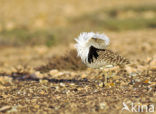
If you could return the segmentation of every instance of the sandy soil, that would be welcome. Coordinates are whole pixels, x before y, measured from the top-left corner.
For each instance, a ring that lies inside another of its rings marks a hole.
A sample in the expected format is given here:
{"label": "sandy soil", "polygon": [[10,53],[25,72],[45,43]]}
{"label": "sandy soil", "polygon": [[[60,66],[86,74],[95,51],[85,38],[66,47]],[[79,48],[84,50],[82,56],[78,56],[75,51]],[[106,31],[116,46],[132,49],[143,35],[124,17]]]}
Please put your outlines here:
{"label": "sandy soil", "polygon": [[[109,48],[119,53],[127,58],[131,61],[131,64],[126,66],[123,68],[116,67],[109,69],[100,70],[87,68],[76,55],[77,54],[73,47],[73,43],[69,46],[65,48],[61,46],[50,48],[43,46],[36,47],[16,48],[1,48],[0,59],[0,113],[41,113],[45,112],[50,113],[104,113],[110,113],[114,114],[119,113],[133,113],[126,110],[122,111],[123,106],[123,102],[130,107],[132,103],[138,106],[147,105],[149,110],[151,105],[156,105],[156,54],[155,52],[156,48],[155,44],[156,44],[156,29],[147,29],[149,30],[144,30],[121,32],[108,32],[108,35],[111,39],[111,45]],[[105,79],[107,75],[107,84]]]}

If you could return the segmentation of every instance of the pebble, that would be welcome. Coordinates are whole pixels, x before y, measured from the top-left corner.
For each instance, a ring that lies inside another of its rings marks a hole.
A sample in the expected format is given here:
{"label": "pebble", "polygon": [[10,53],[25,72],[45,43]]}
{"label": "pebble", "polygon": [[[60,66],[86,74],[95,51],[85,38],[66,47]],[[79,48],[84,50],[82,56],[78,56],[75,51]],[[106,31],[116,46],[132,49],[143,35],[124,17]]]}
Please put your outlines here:
{"label": "pebble", "polygon": [[60,86],[65,87],[66,85],[64,83],[60,83]]}
{"label": "pebble", "polygon": [[156,71],[156,66],[150,66],[150,70],[152,71]]}
{"label": "pebble", "polygon": [[128,75],[135,77],[133,76],[137,76],[137,73],[133,72]]}
{"label": "pebble", "polygon": [[39,107],[39,105],[34,105],[34,107],[38,109]]}
{"label": "pebble", "polygon": [[81,76],[82,78],[86,78],[88,76],[86,74],[82,74]]}
{"label": "pebble", "polygon": [[70,83],[71,86],[75,86],[75,83]]}
{"label": "pebble", "polygon": [[156,59],[155,59],[149,64],[153,66],[156,65]]}
{"label": "pebble", "polygon": [[104,83],[103,82],[99,82],[99,87],[104,87]]}
{"label": "pebble", "polygon": [[59,73],[58,70],[55,69],[50,71],[50,75],[57,75]]}
{"label": "pebble", "polygon": [[0,112],[4,112],[12,108],[10,107],[12,106],[4,106],[0,108]]}
{"label": "pebble", "polygon": [[144,83],[150,83],[150,81],[149,80],[145,80]]}
{"label": "pebble", "polygon": [[13,106],[11,109],[11,110],[8,111],[8,113],[17,112],[17,106]]}
{"label": "pebble", "polygon": [[0,84],[4,85],[7,84],[12,84],[12,78],[6,76],[4,77],[0,77]]}
{"label": "pebble", "polygon": [[46,92],[45,91],[41,91],[40,94],[44,95]]}
{"label": "pebble", "polygon": [[59,91],[60,89],[60,87],[59,86],[55,86],[56,91]]}
{"label": "pebble", "polygon": [[43,78],[43,75],[38,71],[34,73],[36,74],[35,75],[40,78]]}
{"label": "pebble", "polygon": [[136,72],[136,68],[133,68],[127,65],[128,66],[125,66],[126,71],[129,73]]}
{"label": "pebble", "polygon": [[100,109],[105,109],[107,105],[107,103],[105,102],[101,102],[99,105]]}
{"label": "pebble", "polygon": [[47,84],[48,82],[48,80],[44,80],[40,79],[39,82],[42,84]]}

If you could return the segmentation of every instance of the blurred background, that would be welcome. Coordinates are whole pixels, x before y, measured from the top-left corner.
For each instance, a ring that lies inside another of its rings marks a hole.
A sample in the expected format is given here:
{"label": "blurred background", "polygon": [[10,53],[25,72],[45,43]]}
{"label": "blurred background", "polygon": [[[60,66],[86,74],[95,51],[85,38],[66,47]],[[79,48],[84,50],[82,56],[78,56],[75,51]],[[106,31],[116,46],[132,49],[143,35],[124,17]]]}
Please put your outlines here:
{"label": "blurred background", "polygon": [[61,55],[67,51],[65,50],[73,49],[74,39],[82,32],[97,32],[104,33],[110,37],[111,41],[110,48],[114,51],[118,52],[122,55],[128,58],[133,59],[148,57],[153,57],[155,53],[156,47],[155,45],[156,41],[156,0],[90,0],[81,1],[77,0],[0,0],[0,47],[1,51],[0,56],[0,61],[1,69],[5,67],[7,71],[11,67],[19,65],[33,66],[34,67],[46,63],[52,60],[47,59],[55,55]]}
{"label": "blurred background", "polygon": [[18,0],[1,0],[0,3],[0,46],[27,46],[42,45],[51,46],[59,44],[69,43],[70,41],[74,41],[73,38],[77,37],[80,32],[88,31],[101,32],[105,32],[109,31],[113,32],[117,32],[133,30],[152,29],[156,29],[156,1],[154,0],[94,0],[86,0],[84,1],[74,0]]}

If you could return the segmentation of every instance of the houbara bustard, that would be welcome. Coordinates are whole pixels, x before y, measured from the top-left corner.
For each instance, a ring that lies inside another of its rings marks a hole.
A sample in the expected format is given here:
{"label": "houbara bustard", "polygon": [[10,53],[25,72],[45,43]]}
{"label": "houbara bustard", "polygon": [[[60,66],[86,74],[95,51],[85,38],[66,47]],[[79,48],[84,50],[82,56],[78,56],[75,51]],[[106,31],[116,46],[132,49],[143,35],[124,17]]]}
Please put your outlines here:
{"label": "houbara bustard", "polygon": [[112,52],[112,51],[107,49],[107,48],[110,43],[110,41],[108,37],[104,34],[95,33],[91,32],[87,33],[88,32],[84,32],[80,34],[78,38],[75,39],[77,43],[76,44],[75,46],[77,50],[78,54],[83,62],[85,64],[89,67],[91,68],[95,68],[102,69],[106,67],[112,67],[117,65],[122,66],[130,63],[129,62],[126,58],[125,58],[121,56],[116,53]]}

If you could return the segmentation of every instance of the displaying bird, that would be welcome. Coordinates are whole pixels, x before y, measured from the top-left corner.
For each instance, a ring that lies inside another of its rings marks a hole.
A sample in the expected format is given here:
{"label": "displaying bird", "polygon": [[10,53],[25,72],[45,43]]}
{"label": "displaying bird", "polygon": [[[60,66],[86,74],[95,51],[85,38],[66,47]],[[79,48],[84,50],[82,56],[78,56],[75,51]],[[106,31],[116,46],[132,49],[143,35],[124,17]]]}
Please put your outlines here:
{"label": "displaying bird", "polygon": [[109,66],[120,65],[124,65],[129,63],[129,61],[125,58],[121,56],[116,53],[115,53],[110,50],[106,49],[108,46],[110,41],[108,37],[104,34],[95,33],[91,32],[87,33],[88,32],[84,32],[80,34],[78,38],[75,39],[77,43],[76,44],[75,46],[77,50],[78,54],[83,62],[84,63],[89,67],[94,68],[103,68]]}

